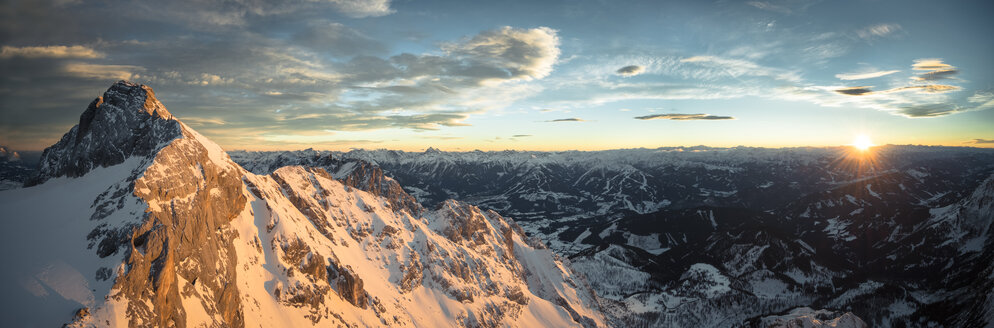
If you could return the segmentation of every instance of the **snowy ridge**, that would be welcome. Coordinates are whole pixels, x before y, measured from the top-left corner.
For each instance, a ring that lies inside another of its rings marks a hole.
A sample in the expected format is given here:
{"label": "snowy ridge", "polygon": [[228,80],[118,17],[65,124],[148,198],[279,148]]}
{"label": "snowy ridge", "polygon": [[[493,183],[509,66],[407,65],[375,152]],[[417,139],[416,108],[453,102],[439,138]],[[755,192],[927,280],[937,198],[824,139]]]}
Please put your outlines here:
{"label": "snowy ridge", "polygon": [[[46,152],[36,186],[0,193],[0,206],[9,209],[17,231],[27,231],[44,246],[16,254],[5,254],[2,260],[17,270],[3,270],[3,281],[12,292],[4,295],[6,321],[17,326],[55,326],[68,322],[71,327],[122,326],[231,327],[378,326],[565,326],[606,326],[593,295],[586,282],[540,243],[528,238],[512,220],[464,203],[450,200],[432,212],[398,203],[398,193],[370,180],[347,181],[352,170],[336,177],[324,170],[291,165],[266,175],[252,174],[231,161],[222,149],[175,119],[154,99],[150,88],[119,81],[102,98],[92,104],[77,126]],[[134,123],[136,137],[93,129],[109,126],[92,122]],[[10,235],[2,239],[6,249],[17,249],[30,241]]]}

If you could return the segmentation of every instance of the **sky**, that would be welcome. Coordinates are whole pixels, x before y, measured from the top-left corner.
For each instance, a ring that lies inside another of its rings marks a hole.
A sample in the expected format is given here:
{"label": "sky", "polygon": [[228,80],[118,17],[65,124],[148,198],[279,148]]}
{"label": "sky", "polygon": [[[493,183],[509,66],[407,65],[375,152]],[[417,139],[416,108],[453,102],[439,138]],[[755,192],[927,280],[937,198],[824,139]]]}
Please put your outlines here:
{"label": "sky", "polygon": [[150,85],[172,114],[225,148],[250,150],[382,148],[419,151],[432,146],[443,150],[585,150],[696,145],[769,147],[838,146],[865,135],[875,143],[994,147],[994,2],[989,1],[785,0],[755,1],[620,1],[206,0],[150,1],[2,0],[0,14],[0,144],[19,150],[39,150],[54,143],[75,124],[88,104],[114,82],[123,79]]}

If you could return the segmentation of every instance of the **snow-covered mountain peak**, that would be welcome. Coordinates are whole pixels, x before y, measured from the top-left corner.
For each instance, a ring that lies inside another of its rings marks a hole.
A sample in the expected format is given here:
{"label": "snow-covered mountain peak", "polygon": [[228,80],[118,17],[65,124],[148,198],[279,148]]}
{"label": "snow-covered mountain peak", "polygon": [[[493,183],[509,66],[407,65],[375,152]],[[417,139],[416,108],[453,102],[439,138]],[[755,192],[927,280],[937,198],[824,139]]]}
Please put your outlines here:
{"label": "snow-covered mountain peak", "polygon": [[288,166],[255,174],[238,165],[217,145],[168,114],[148,87],[120,81],[87,107],[78,124],[44,152],[35,186],[0,194],[0,206],[13,217],[31,217],[10,224],[15,231],[44,231],[25,238],[0,238],[0,247],[12,249],[38,243],[30,252],[2,255],[0,262],[16,269],[0,271],[0,286],[13,291],[2,296],[14,326],[51,326],[69,322],[69,327],[118,326],[196,327],[415,326],[489,327],[510,326],[605,326],[605,320],[587,283],[547,248],[528,238],[511,219],[453,200],[445,207],[428,212],[379,168],[363,161],[330,159],[311,152],[309,161],[328,161],[334,169]]}
{"label": "snow-covered mountain peak", "polygon": [[163,104],[158,101],[152,88],[146,85],[138,84],[127,81],[121,80],[111,86],[98,101],[126,110],[135,109],[140,109],[150,116],[171,119],[172,115],[168,112]]}
{"label": "snow-covered mountain peak", "polygon": [[181,123],[175,119],[155,97],[154,93],[150,87],[124,81],[120,81],[111,86],[102,96],[93,100],[81,115],[78,124],[65,134],[59,142],[45,150],[41,157],[38,175],[27,184],[30,185],[39,184],[51,178],[63,176],[78,177],[98,167],[105,167],[122,163],[128,158],[134,156],[148,156],[156,153],[171,141],[182,135]]}

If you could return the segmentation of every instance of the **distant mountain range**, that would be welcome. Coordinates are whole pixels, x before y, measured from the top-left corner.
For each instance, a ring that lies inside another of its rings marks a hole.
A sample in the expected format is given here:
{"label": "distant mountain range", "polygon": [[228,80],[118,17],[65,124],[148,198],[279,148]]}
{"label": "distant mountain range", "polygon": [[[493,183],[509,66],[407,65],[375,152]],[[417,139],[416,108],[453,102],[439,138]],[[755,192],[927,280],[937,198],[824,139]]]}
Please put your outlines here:
{"label": "distant mountain range", "polygon": [[378,166],[426,207],[436,206],[442,199],[453,198],[510,215],[531,235],[542,239],[588,278],[609,318],[618,326],[733,326],[743,322],[762,323],[762,318],[805,306],[851,311],[872,326],[893,327],[930,325],[971,326],[994,324],[992,269],[991,225],[994,218],[994,150],[958,147],[882,146],[864,154],[846,147],[789,149],[684,147],[583,152],[443,152],[433,149],[421,153],[383,150],[266,152],[231,152],[232,159],[259,175],[288,164],[323,167],[331,171],[354,165]]}

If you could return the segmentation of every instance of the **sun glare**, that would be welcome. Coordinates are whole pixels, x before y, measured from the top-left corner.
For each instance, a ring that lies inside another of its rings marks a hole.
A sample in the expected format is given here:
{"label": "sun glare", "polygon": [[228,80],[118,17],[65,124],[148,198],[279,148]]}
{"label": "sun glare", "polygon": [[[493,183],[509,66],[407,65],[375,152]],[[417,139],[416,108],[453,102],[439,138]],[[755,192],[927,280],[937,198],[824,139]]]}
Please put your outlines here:
{"label": "sun glare", "polygon": [[874,145],[868,136],[864,135],[858,135],[854,140],[851,145],[855,148],[861,151],[866,151]]}

